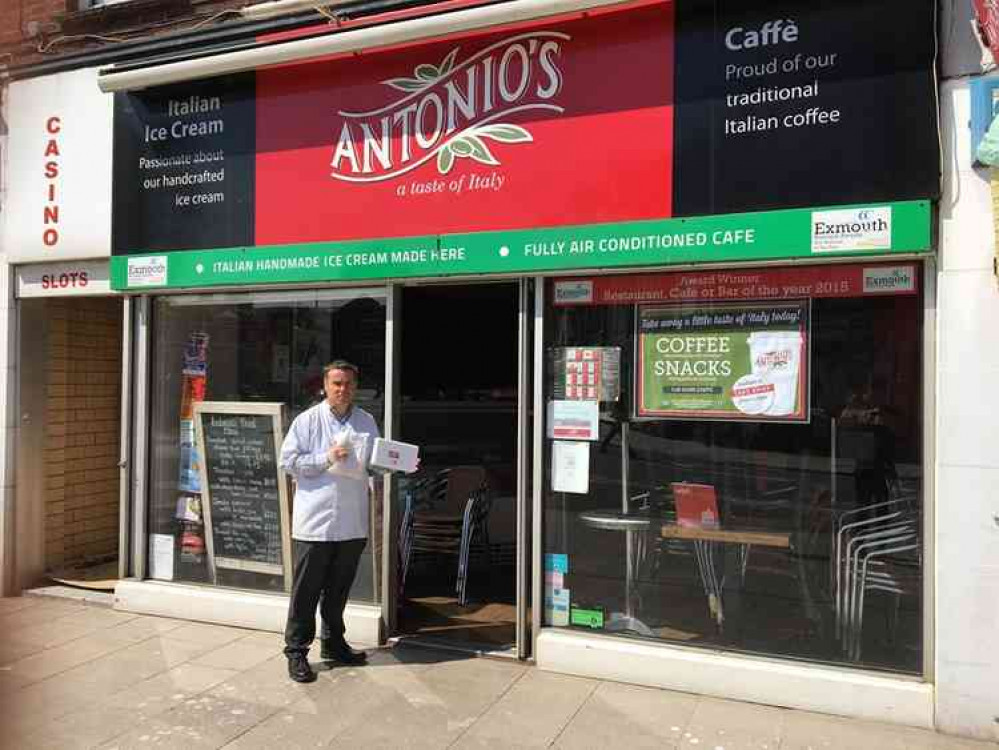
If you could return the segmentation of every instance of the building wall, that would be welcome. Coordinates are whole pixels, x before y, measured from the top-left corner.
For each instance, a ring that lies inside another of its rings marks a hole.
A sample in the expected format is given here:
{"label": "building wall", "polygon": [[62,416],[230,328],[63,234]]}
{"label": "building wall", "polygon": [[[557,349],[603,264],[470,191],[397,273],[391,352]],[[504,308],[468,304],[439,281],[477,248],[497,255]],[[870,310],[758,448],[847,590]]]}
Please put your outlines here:
{"label": "building wall", "polygon": [[45,470],[44,488],[45,518],[45,565],[48,570],[82,563],[103,561],[117,557],[119,514],[119,472],[117,467],[120,433],[121,329],[122,301],[110,298],[52,300],[48,302],[48,337],[45,368],[46,385]]}
{"label": "building wall", "polygon": [[67,0],[8,0],[0,4],[0,48],[16,45],[26,38],[30,36],[28,24],[32,22],[47,22],[67,10]]}
{"label": "building wall", "polygon": [[940,72],[942,77],[946,79],[981,73],[984,65],[991,65],[991,57],[976,35],[974,7],[972,0],[941,0],[939,6],[939,22]]}
{"label": "building wall", "polygon": [[114,48],[124,41],[139,40],[190,29],[229,23],[239,17],[224,11],[252,4],[250,0],[115,0],[80,10],[82,0],[1,0],[0,5],[0,65],[43,62],[63,55]]}
{"label": "building wall", "polygon": [[936,530],[935,549],[936,574],[935,649],[936,723],[941,731],[999,740],[999,652],[987,646],[999,631],[999,388],[999,283],[993,272],[995,215],[989,170],[971,166],[969,129],[970,105],[967,78],[946,81],[941,90],[941,119],[944,154],[943,197],[940,204],[940,247],[937,308]]}

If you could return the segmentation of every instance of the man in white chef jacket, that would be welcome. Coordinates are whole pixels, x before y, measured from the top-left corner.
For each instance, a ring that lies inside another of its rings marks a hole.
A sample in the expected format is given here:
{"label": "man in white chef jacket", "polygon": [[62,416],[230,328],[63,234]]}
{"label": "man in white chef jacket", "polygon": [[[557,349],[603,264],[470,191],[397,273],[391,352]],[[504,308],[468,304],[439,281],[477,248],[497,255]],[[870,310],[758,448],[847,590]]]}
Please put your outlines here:
{"label": "man in white chef jacket", "polygon": [[369,532],[369,477],[367,468],[373,443],[379,432],[374,417],[354,404],[359,368],[343,360],[334,360],[323,369],[325,400],[300,414],[292,423],[281,449],[281,467],[296,479],[292,528],[294,575],[285,635],[289,677],[296,682],[311,682],[317,678],[306,657],[315,635],[315,613],[318,605],[323,619],[320,656],[323,660],[355,665],[366,663],[365,653],[351,649],[344,637],[343,612]]}

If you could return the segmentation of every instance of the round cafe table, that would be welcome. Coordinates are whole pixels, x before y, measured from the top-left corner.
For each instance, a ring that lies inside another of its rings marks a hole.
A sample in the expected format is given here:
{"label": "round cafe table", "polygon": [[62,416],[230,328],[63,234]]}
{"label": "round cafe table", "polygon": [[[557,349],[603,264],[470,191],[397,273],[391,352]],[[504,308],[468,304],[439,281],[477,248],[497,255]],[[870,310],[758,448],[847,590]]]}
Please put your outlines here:
{"label": "round cafe table", "polygon": [[648,626],[636,617],[633,608],[635,589],[635,575],[645,562],[647,551],[647,535],[653,524],[653,517],[644,513],[627,513],[620,511],[599,511],[582,512],[579,516],[581,522],[593,528],[609,531],[621,532],[626,535],[626,549],[625,602],[624,611],[612,613],[605,624],[604,629],[608,631],[619,631],[626,630],[652,637],[656,635]]}

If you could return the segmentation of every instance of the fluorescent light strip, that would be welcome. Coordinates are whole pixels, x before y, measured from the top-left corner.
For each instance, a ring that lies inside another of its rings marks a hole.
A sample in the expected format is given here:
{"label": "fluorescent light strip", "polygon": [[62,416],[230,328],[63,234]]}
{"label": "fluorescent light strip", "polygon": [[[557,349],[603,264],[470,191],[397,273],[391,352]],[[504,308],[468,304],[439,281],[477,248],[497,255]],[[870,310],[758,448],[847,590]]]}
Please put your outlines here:
{"label": "fluorescent light strip", "polygon": [[365,50],[496,26],[629,3],[634,0],[512,0],[498,4],[407,20],[383,26],[359,29],[199,58],[120,71],[114,66],[99,71],[98,84],[103,92],[134,90],[186,81],[212,77],[334,54]]}

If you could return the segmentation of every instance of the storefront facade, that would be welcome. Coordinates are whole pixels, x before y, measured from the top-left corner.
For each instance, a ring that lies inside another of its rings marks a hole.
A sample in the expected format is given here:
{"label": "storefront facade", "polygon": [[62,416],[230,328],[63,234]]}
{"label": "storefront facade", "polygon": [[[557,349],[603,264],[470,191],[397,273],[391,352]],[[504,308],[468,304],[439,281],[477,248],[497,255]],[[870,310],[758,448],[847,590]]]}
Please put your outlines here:
{"label": "storefront facade", "polygon": [[124,571],[127,555],[120,554],[123,506],[120,462],[123,311],[126,304],[110,287],[112,99],[96,90],[96,68],[11,83],[6,93],[4,118],[10,129],[4,153],[5,198],[0,233],[7,293],[4,345],[10,358],[5,371],[7,423],[11,440],[4,480],[10,492],[1,564],[5,591],[17,592],[52,578],[110,590]]}
{"label": "storefront facade", "polygon": [[[321,364],[342,356],[361,366],[359,400],[390,436],[421,444],[425,472],[480,469],[490,490],[488,561],[505,576],[502,650],[548,669],[924,726],[934,725],[932,536],[936,271],[934,220],[939,189],[933,5],[885,2],[801,8],[787,4],[740,12],[714,3],[631,2],[542,17],[530,3],[508,3],[509,15],[452,33],[389,39],[358,54],[340,49],[269,67],[219,56],[217,72],[155,79],[172,64],[102,71],[101,86],[115,90],[111,286],[128,301],[128,490],[129,579],[117,587],[118,605],[135,610],[276,629],[283,625],[288,566],[281,479],[249,485],[219,481],[226,447],[213,447],[204,418],[222,403],[250,414],[274,404],[280,427],[319,398]],[[368,643],[406,634],[430,555],[410,557],[412,482],[385,481],[349,610],[349,637]],[[483,591],[483,565],[473,557],[466,575],[473,599]]]}

